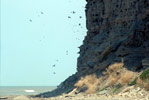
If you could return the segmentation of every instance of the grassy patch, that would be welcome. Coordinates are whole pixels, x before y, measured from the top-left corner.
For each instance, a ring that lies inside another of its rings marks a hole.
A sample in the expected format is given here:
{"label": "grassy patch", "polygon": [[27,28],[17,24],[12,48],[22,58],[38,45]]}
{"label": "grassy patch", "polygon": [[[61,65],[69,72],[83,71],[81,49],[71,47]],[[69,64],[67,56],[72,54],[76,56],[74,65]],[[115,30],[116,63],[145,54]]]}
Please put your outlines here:
{"label": "grassy patch", "polygon": [[120,89],[118,88],[113,88],[111,92],[112,93],[114,93],[118,91]]}
{"label": "grassy patch", "polygon": [[119,83],[116,87],[111,90],[111,93],[114,93],[118,91],[121,87],[122,87]]}
{"label": "grassy patch", "polygon": [[145,88],[148,92],[149,90],[149,68],[148,68],[143,72],[142,73],[137,80],[137,85],[140,85],[138,86]]}
{"label": "grassy patch", "polygon": [[135,78],[132,82],[128,83],[129,86],[136,85],[137,81],[138,78]]}
{"label": "grassy patch", "polygon": [[106,89],[108,87],[105,87],[101,89],[98,91],[100,92]]}
{"label": "grassy patch", "polygon": [[146,81],[148,81],[149,79],[149,68],[147,69],[140,75],[140,79]]}

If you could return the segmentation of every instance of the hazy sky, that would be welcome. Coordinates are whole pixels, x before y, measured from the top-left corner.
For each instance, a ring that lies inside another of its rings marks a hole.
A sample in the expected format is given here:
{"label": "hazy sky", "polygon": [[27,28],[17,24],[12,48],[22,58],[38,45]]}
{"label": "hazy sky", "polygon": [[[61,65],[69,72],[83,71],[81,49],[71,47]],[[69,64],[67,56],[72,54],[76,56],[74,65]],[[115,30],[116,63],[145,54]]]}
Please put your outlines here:
{"label": "hazy sky", "polygon": [[86,4],[85,0],[1,0],[1,47],[0,84],[2,86],[50,86],[57,85],[68,77],[76,72],[77,60],[79,50],[78,48],[81,44],[86,34],[84,5]]}

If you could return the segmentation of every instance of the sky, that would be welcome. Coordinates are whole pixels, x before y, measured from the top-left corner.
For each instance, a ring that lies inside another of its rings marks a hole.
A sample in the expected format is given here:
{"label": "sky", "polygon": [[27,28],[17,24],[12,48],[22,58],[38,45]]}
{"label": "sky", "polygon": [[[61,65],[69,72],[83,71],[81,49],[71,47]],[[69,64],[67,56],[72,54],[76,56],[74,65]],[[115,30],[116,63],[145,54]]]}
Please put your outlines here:
{"label": "sky", "polygon": [[68,77],[76,72],[77,64],[77,60],[79,49],[78,47],[81,45],[84,38],[86,34],[85,6],[86,3],[85,0],[1,0],[1,43],[1,53],[0,58],[1,56],[0,69],[0,86],[55,86],[59,84],[63,81]]}

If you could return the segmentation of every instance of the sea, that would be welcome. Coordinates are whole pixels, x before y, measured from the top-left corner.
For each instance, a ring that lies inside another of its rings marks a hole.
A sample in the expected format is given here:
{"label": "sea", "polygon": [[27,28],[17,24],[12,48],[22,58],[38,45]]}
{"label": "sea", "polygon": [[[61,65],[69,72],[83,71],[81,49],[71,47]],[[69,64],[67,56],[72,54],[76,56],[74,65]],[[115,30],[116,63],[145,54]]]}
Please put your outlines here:
{"label": "sea", "polygon": [[0,96],[10,96],[25,95],[34,95],[45,92],[51,91],[57,88],[55,87],[57,86],[0,86]]}

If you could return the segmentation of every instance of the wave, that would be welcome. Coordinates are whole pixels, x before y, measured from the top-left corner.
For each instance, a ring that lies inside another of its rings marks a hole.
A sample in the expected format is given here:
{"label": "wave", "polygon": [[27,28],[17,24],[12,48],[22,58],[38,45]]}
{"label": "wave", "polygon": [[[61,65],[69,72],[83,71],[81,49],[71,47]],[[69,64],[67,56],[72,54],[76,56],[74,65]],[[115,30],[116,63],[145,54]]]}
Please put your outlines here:
{"label": "wave", "polygon": [[26,92],[35,92],[35,90],[23,90]]}

